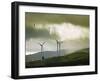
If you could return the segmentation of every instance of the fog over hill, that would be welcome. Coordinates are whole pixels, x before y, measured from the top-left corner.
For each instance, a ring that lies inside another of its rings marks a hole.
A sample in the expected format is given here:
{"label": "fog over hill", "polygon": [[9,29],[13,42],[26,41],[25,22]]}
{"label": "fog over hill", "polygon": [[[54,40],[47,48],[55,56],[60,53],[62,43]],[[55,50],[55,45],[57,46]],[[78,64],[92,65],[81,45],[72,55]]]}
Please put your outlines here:
{"label": "fog over hill", "polygon": [[[45,43],[43,46],[43,49],[45,58],[51,57],[53,56],[57,56],[57,52],[56,54],[57,48],[57,44],[56,40],[58,40],[62,42],[61,45],[61,49],[60,49],[62,53],[61,53],[62,55],[71,53],[81,49],[89,48],[89,16],[87,15],[82,15],[66,14],[54,14],[40,13],[36,13],[26,12],[25,15],[25,37],[26,41],[25,42],[26,56],[31,60],[41,59],[41,48],[40,43],[46,42]],[[34,59],[30,59],[32,58],[34,58]],[[26,60],[28,61],[27,58]]]}

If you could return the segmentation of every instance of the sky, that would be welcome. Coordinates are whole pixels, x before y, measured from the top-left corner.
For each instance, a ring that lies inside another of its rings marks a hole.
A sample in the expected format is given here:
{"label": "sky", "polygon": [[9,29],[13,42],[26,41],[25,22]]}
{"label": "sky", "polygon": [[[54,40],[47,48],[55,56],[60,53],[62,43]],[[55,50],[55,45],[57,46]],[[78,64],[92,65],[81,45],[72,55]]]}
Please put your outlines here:
{"label": "sky", "polygon": [[[85,48],[89,48],[89,16],[87,15],[82,15],[66,14],[56,14],[40,13],[36,13],[26,12],[25,15],[25,29],[26,45],[26,54],[28,54],[40,52],[40,47],[39,43],[47,42],[44,45],[44,51],[56,51],[56,41],[54,40],[58,40],[63,42],[61,46],[61,49],[72,50],[70,51],[77,50]],[[77,45],[77,49],[76,47]]]}

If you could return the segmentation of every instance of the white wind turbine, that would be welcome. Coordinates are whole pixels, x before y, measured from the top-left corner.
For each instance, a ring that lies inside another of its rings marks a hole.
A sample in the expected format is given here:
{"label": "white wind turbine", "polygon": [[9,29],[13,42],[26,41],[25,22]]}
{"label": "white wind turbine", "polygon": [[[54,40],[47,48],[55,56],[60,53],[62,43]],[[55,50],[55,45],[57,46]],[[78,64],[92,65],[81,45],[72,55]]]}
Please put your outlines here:
{"label": "white wind turbine", "polygon": [[60,57],[61,45],[63,42],[58,40],[57,41],[56,39],[57,45],[57,53]]}
{"label": "white wind turbine", "polygon": [[46,42],[42,42],[44,43],[37,43],[40,45],[41,49],[42,60],[44,60],[44,56],[43,52],[44,54],[43,47]]}

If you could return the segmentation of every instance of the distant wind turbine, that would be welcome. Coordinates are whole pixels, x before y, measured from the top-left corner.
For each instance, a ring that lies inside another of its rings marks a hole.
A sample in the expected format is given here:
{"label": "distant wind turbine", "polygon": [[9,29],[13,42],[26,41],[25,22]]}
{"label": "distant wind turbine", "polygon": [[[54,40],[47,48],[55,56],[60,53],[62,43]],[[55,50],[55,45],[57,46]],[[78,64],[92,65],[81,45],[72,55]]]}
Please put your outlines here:
{"label": "distant wind turbine", "polygon": [[57,54],[60,56],[61,44],[62,43],[64,42],[57,40],[56,39],[57,45]]}
{"label": "distant wind turbine", "polygon": [[43,47],[46,42],[42,42],[44,43],[37,43],[40,45],[41,49],[42,60],[44,60],[43,48]]}

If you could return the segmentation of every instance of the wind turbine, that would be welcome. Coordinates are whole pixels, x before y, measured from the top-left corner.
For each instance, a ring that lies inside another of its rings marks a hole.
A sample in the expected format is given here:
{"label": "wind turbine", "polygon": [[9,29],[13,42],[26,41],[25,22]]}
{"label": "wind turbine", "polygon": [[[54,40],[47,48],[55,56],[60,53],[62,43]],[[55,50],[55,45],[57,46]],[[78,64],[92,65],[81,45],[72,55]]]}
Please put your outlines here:
{"label": "wind turbine", "polygon": [[56,40],[57,46],[57,54],[59,54],[59,45],[58,40]]}
{"label": "wind turbine", "polygon": [[64,42],[57,40],[56,39],[57,45],[57,54],[60,56],[61,44],[62,43]]}
{"label": "wind turbine", "polygon": [[43,48],[43,47],[46,42],[42,42],[44,43],[37,43],[40,45],[41,49],[41,55],[43,55],[42,58],[43,61],[44,59]]}

